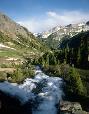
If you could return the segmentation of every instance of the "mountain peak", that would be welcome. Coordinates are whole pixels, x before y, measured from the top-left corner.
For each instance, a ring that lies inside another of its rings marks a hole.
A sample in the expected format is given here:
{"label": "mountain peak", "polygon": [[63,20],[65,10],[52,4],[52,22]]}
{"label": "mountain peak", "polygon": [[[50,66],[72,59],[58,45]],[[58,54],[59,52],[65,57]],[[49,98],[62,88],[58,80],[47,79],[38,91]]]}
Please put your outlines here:
{"label": "mountain peak", "polygon": [[[57,26],[47,31],[45,31],[41,33],[38,34],[38,36],[42,36],[42,38],[46,38],[50,36],[52,34],[58,33],[63,34],[67,35],[66,34],[68,35],[71,34],[69,33],[73,31],[73,33],[78,33],[82,31],[82,30],[85,31],[89,30],[88,24],[89,26],[89,20],[88,22],[84,23],[86,22],[82,22],[74,24],[69,24],[65,26]],[[68,33],[69,34],[67,34],[67,33]],[[37,34],[36,35],[37,37]]]}
{"label": "mountain peak", "polygon": [[11,37],[16,38],[16,35],[22,35],[26,37],[28,37],[29,32],[30,33],[26,28],[21,26],[7,16],[5,14],[1,13],[0,14],[0,31],[6,33],[4,34],[8,34],[8,36],[13,36]]}
{"label": "mountain peak", "polygon": [[6,21],[10,20],[10,18],[4,14],[0,12],[0,19],[4,20],[2,21]]}

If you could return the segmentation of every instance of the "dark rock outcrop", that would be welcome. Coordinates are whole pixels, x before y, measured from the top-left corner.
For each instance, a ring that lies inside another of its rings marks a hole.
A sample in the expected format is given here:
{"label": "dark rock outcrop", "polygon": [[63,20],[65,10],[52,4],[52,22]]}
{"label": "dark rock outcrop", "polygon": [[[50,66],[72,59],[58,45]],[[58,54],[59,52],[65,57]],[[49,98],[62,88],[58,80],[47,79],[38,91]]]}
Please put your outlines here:
{"label": "dark rock outcrop", "polygon": [[21,103],[18,98],[14,96],[15,97],[8,95],[10,94],[3,93],[5,92],[0,91],[0,114],[32,114],[31,102],[30,101],[24,104],[21,104]]}
{"label": "dark rock outcrop", "polygon": [[74,113],[75,111],[82,110],[82,108],[80,104],[76,102],[63,101],[61,101],[60,104],[60,111],[65,112],[67,112]]}
{"label": "dark rock outcrop", "polygon": [[76,102],[62,101],[60,103],[60,114],[89,114],[88,112],[83,111],[81,106],[80,103]]}

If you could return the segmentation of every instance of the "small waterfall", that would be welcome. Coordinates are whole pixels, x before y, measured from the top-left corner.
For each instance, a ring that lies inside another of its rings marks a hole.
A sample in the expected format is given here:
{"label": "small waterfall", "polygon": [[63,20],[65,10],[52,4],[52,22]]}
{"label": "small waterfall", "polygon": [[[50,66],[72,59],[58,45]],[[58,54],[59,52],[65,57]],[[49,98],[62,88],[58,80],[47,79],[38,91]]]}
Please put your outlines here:
{"label": "small waterfall", "polygon": [[38,98],[42,99],[40,100],[39,101],[38,105],[36,109],[33,109],[33,114],[57,114],[57,110],[56,106],[59,102],[60,99],[61,101],[62,93],[61,87],[62,81],[60,78],[56,78],[55,76],[55,78],[47,76],[42,73],[40,73],[36,75],[36,79],[40,79],[40,82],[41,80],[44,84],[44,88],[43,86],[42,89],[38,94]]}
{"label": "small waterfall", "polygon": [[61,78],[55,77],[50,77],[46,75],[38,68],[36,68],[35,74],[36,74],[34,78],[34,79],[29,78],[25,79],[24,83],[20,85],[16,84],[12,84],[8,82],[6,82],[0,83],[0,90],[4,91],[14,96],[20,97],[18,98],[20,99],[22,103],[24,103],[28,101],[30,98],[32,101],[32,110],[33,114],[57,114],[57,108],[56,106],[62,98],[62,92],[63,94],[62,90],[61,85],[62,87],[62,82],[63,82]]}

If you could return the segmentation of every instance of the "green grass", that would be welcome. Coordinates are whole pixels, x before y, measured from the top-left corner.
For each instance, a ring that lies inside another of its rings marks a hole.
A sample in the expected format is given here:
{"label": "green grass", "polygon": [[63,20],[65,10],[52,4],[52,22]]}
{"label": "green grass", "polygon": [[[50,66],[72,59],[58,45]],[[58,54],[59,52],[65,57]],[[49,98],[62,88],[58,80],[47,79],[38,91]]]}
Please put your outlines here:
{"label": "green grass", "polygon": [[0,56],[1,58],[5,57],[4,58],[8,57],[21,58],[27,57],[27,56],[31,58],[35,58],[35,56],[37,57],[41,55],[42,51],[43,53],[47,50],[50,50],[41,42],[37,40],[39,39],[37,39],[33,36],[31,35],[27,37],[29,38],[23,38],[25,37],[21,35],[17,35],[18,38],[14,39],[9,37],[1,32],[0,33],[0,43],[1,43],[11,48],[14,48],[15,50],[3,48],[4,49],[0,49]]}
{"label": "green grass", "polygon": [[20,53],[17,52],[12,50],[9,50],[5,51],[1,51],[0,53],[0,57],[20,57]]}
{"label": "green grass", "polygon": [[77,69],[76,69],[79,73],[81,76],[81,78],[86,79],[86,78],[89,79],[89,70]]}

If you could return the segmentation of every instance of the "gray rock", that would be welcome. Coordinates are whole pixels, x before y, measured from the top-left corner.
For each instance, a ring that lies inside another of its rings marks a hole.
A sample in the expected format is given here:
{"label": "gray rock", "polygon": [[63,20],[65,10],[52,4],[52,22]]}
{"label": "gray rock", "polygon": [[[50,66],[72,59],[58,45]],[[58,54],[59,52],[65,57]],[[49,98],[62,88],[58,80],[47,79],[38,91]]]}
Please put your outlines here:
{"label": "gray rock", "polygon": [[82,109],[81,105],[77,102],[73,102],[65,101],[61,101],[60,104],[60,110],[61,112],[65,112],[65,114],[68,114],[66,113],[71,114],[75,114],[76,111],[82,111]]}
{"label": "gray rock", "polygon": [[89,114],[89,112],[81,111],[77,111],[73,114]]}

